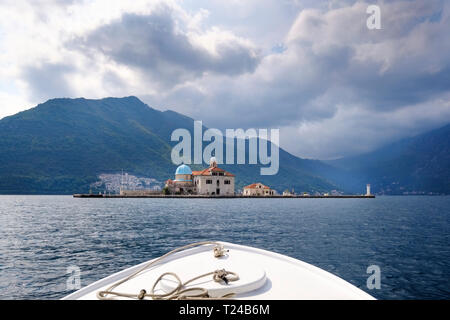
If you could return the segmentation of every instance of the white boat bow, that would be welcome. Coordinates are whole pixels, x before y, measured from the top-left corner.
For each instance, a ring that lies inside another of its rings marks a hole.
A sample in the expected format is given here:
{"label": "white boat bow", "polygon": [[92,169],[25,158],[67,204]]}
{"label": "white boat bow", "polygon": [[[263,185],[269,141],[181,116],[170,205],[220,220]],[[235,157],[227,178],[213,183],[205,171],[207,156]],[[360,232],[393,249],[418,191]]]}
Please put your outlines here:
{"label": "white boat bow", "polygon": [[303,299],[314,300],[327,300],[331,299],[348,300],[362,300],[375,299],[370,295],[346,281],[330,273],[312,265],[285,255],[251,247],[224,242],[209,242],[205,244],[195,244],[188,249],[177,251],[132,267],[95,282],[63,298],[63,300],[110,299],[152,299],[183,298],[188,299],[223,298],[269,300],[299,300]]}

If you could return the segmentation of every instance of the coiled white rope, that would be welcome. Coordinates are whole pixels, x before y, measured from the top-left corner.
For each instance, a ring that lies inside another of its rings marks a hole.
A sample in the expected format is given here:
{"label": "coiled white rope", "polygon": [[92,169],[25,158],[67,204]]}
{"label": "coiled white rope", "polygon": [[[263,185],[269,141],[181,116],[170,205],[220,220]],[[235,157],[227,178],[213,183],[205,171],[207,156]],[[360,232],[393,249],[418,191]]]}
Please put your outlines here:
{"label": "coiled white rope", "polygon": [[[113,297],[123,297],[143,300],[146,296],[156,300],[191,299],[226,299],[235,296],[233,292],[217,298],[211,298],[208,293],[207,289],[198,287],[194,288],[185,288],[186,285],[200,278],[212,275],[214,281],[227,284],[230,281],[235,281],[239,280],[239,276],[234,272],[223,270],[217,270],[200,275],[189,280],[183,283],[179,277],[174,272],[167,272],[162,274],[155,282],[149,294],[144,288],[137,294],[124,293],[112,291],[118,286],[130,280],[149,268],[155,265],[170,255],[183,250],[194,247],[208,244],[215,245],[214,250],[213,248],[214,257],[218,258],[224,255],[226,251],[221,243],[210,241],[204,241],[190,244],[177,248],[152,261],[127,277],[115,283],[103,291],[97,291],[97,298],[103,300],[110,300],[115,298]],[[177,280],[178,284],[172,291],[164,294],[157,294],[154,292],[157,285],[164,277],[169,275],[172,276]]]}

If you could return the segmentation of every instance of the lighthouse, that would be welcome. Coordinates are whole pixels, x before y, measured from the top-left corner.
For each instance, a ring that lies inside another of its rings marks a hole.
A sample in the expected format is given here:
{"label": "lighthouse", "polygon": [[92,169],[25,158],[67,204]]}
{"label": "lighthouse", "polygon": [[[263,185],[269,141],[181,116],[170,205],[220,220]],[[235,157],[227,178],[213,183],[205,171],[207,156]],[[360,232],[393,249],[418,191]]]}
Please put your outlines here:
{"label": "lighthouse", "polygon": [[371,186],[372,185],[368,184],[366,186],[366,196],[370,196],[371,194],[371,189],[370,191]]}

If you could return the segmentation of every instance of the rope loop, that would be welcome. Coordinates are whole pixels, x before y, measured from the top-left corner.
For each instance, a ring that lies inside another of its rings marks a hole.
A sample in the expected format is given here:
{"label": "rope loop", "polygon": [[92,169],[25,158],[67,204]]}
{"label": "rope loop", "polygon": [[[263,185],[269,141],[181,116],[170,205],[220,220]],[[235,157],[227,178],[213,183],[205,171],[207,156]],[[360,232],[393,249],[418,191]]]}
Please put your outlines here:
{"label": "rope loop", "polygon": [[[135,272],[123,279],[115,283],[103,291],[97,291],[97,298],[101,300],[110,300],[114,297],[123,297],[142,300],[146,297],[149,297],[155,300],[171,300],[176,299],[180,300],[191,299],[227,299],[233,297],[236,293],[229,293],[217,298],[211,298],[206,288],[185,288],[187,284],[205,276],[212,275],[215,282],[228,284],[231,281],[235,281],[239,280],[239,276],[235,273],[224,269],[213,271],[193,278],[183,283],[176,273],[170,272],[166,272],[160,275],[153,285],[149,294],[144,288],[137,294],[122,293],[113,291],[118,286],[132,279],[144,271],[155,265],[168,256],[182,250],[202,245],[211,244],[215,245],[213,251],[216,258],[224,256],[229,251],[224,249],[224,246],[217,242],[205,241],[187,245],[173,250],[150,262]],[[156,294],[155,289],[158,283],[162,280],[164,276],[171,276],[175,278],[178,284],[172,291],[164,294]]]}
{"label": "rope loop", "polygon": [[[220,283],[223,281],[226,285],[227,284],[231,281],[235,281],[239,280],[239,276],[235,273],[233,272],[227,271],[224,269],[220,269],[222,270],[218,270],[214,271],[213,278],[214,281]],[[232,275],[235,276],[231,278],[227,278],[228,275]]]}

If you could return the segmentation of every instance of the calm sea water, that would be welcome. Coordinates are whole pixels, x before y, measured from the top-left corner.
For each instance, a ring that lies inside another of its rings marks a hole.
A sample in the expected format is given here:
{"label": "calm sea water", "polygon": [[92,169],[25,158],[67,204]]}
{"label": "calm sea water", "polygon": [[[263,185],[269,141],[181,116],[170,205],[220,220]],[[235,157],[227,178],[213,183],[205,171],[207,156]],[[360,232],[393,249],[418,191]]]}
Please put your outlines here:
{"label": "calm sea water", "polygon": [[[315,265],[341,277],[379,299],[450,299],[450,197],[425,196],[393,197],[384,196],[373,199],[75,199],[69,196],[0,196],[0,299],[58,299],[70,293],[66,288],[68,266],[78,266],[81,270],[81,285],[85,286],[112,273],[158,256],[176,247],[203,240],[220,240],[257,247],[288,255]],[[381,289],[369,290],[366,286],[369,265],[378,265],[381,270]]]}

